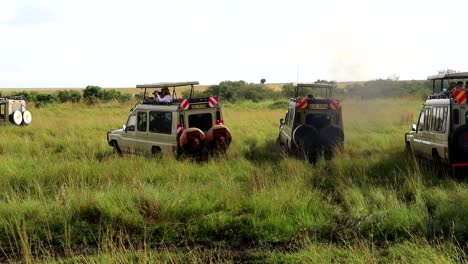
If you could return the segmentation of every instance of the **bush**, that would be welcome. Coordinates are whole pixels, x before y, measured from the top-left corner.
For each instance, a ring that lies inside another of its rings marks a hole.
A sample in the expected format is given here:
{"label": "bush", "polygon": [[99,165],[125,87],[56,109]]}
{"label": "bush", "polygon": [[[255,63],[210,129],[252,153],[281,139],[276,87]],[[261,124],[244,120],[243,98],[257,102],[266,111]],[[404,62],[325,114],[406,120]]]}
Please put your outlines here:
{"label": "bush", "polygon": [[86,99],[91,99],[92,97],[96,98],[100,98],[101,96],[101,92],[102,88],[98,86],[93,86],[89,85],[84,89],[83,94],[83,98]]}
{"label": "bush", "polygon": [[56,103],[60,101],[57,95],[53,94],[37,94],[35,97],[35,104],[37,107],[41,107],[51,103]]}
{"label": "bush", "polygon": [[61,103],[72,102],[78,102],[80,101],[82,96],[81,96],[80,92],[76,91],[66,90],[63,91],[61,90],[57,92],[57,96],[58,98]]}
{"label": "bush", "polygon": [[131,94],[125,93],[121,93],[117,99],[120,102],[126,102],[130,101],[131,97],[132,98]]}

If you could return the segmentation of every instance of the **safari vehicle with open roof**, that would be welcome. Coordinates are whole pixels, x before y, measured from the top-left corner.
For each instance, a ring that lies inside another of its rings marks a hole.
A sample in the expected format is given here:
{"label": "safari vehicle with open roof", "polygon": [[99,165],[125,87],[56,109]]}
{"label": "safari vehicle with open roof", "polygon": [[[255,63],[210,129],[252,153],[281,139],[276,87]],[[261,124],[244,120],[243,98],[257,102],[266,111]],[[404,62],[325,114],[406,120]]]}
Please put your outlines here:
{"label": "safari vehicle with open roof", "polygon": [[[209,154],[225,152],[229,146],[232,139],[230,130],[224,124],[222,109],[217,96],[202,98],[194,98],[194,87],[199,82],[179,82],[175,83],[165,83],[137,85],[136,87],[144,89],[143,101],[135,106],[122,129],[107,132],[107,140],[109,145],[114,147],[118,153],[127,153],[148,155],[173,153],[176,157],[187,156],[198,158],[206,158]],[[161,102],[154,98],[146,97],[147,89],[159,89],[164,90],[172,87],[172,94],[170,102]],[[180,87],[190,87],[190,93],[189,98],[177,99],[176,88]]]}
{"label": "safari vehicle with open roof", "polygon": [[[285,118],[280,120],[279,135],[277,141],[281,148],[286,152],[293,155],[307,158],[311,163],[315,163],[322,152],[325,159],[331,159],[335,150],[344,146],[344,137],[342,117],[342,109],[339,99],[332,99],[332,92],[336,85],[325,83],[298,83],[295,88],[295,93],[289,104]],[[303,93],[306,91],[315,95],[310,94],[305,97],[300,97],[299,90]],[[317,96],[320,92],[323,96]]]}
{"label": "safari vehicle with open roof", "polygon": [[461,167],[468,167],[468,117],[467,90],[461,86],[450,90],[448,89],[455,80],[460,84],[468,80],[468,72],[460,73],[442,74],[428,77],[428,80],[432,81],[433,90],[431,95],[426,98],[419,116],[417,124],[413,124],[410,132],[405,134],[405,142],[407,151],[417,157],[432,161],[433,166],[438,172],[443,164],[450,166],[454,168]]}
{"label": "safari vehicle with open roof", "polygon": [[32,116],[30,112],[26,108],[26,103],[23,96],[14,96],[6,98],[0,98],[0,125],[12,124],[17,125],[29,125],[32,121]]}

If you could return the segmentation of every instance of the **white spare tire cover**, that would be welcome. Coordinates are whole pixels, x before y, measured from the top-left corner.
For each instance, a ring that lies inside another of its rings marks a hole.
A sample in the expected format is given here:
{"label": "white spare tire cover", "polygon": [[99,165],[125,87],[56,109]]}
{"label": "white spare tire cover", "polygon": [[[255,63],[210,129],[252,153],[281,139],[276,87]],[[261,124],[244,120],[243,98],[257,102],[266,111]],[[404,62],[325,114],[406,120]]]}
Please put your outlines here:
{"label": "white spare tire cover", "polygon": [[29,125],[32,121],[32,115],[29,111],[25,110],[22,115],[23,115],[23,122],[25,125]]}
{"label": "white spare tire cover", "polygon": [[12,115],[12,119],[14,123],[14,124],[18,125],[22,125],[21,124],[23,120],[23,117],[21,112],[19,111],[14,111]]}

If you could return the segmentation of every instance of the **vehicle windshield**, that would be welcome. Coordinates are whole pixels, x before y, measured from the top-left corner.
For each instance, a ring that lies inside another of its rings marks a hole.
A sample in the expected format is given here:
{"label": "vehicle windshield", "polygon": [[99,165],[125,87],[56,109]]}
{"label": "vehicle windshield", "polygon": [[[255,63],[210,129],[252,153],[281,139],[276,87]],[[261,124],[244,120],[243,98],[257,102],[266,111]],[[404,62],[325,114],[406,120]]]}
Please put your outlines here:
{"label": "vehicle windshield", "polygon": [[189,123],[189,127],[195,127],[200,129],[203,131],[207,131],[213,126],[212,115],[211,113],[205,113],[201,114],[192,114],[188,117]]}

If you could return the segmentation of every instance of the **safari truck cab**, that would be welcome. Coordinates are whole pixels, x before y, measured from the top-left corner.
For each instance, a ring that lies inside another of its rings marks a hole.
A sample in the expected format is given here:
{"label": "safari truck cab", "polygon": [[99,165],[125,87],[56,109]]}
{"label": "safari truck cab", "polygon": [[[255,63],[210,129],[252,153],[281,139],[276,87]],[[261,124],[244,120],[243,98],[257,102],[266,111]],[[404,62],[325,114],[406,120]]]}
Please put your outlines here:
{"label": "safari truck cab", "polygon": [[462,73],[442,74],[428,77],[428,80],[432,81],[433,90],[433,94],[427,97],[421,110],[417,124],[413,124],[411,132],[405,134],[406,150],[417,157],[433,161],[433,165],[440,165],[444,164],[454,167],[468,167],[468,115],[467,92],[466,88],[448,90],[449,84],[455,81],[459,82],[468,80],[468,72]]}
{"label": "safari truck cab", "polygon": [[7,98],[0,98],[0,125],[14,124],[15,125],[29,125],[32,121],[32,116],[30,112],[26,108],[26,103],[23,96],[15,96]]}
{"label": "safari truck cab", "polygon": [[[289,103],[288,109],[284,119],[280,119],[279,135],[277,141],[281,148],[287,153],[308,159],[310,163],[315,163],[319,155],[323,153],[324,158],[328,160],[332,158],[335,148],[342,148],[344,144],[344,137],[342,117],[342,109],[339,99],[332,99],[332,91],[336,85],[325,83],[298,83],[295,88],[295,94]],[[302,98],[299,93],[300,88],[302,93],[306,92],[310,94]]]}
{"label": "safari truck cab", "polygon": [[[154,155],[158,153],[167,154],[171,153],[179,157],[183,156],[202,157],[206,158],[211,153],[225,152],[229,146],[232,139],[230,130],[224,124],[221,105],[217,96],[202,98],[193,98],[194,87],[199,82],[179,82],[175,83],[166,83],[137,85],[136,87],[144,89],[144,101],[135,106],[122,129],[111,131],[107,133],[108,144],[114,147],[117,153],[146,154]],[[147,89],[159,89],[172,88],[172,100],[168,102],[160,102],[152,98],[146,97]],[[176,88],[190,86],[190,97],[177,99]]]}

